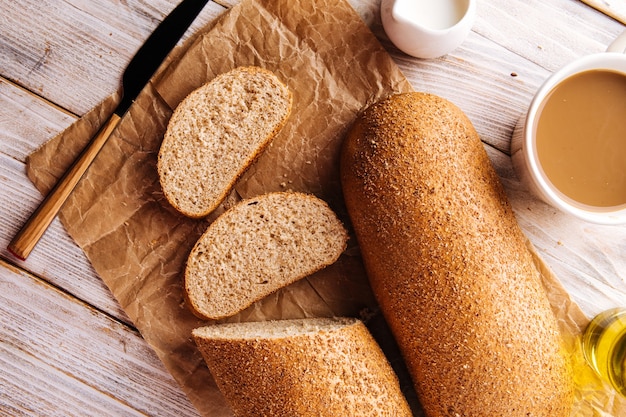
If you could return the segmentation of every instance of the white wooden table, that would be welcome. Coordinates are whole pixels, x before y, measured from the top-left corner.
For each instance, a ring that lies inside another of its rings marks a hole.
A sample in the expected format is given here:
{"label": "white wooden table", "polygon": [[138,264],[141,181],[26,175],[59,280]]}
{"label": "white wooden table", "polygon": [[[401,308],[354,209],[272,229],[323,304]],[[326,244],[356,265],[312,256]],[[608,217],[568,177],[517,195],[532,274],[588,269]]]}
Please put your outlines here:
{"label": "white wooden table", "polygon": [[[25,157],[117,89],[123,69],[141,43],[179,0],[3,0],[0,4],[0,396],[0,416],[134,415],[193,416],[196,411],[132,324],[57,219],[27,261],[19,262],[4,248],[43,198],[25,176]],[[381,41],[416,89],[441,95],[459,105],[473,121],[505,185],[524,231],[588,317],[615,305],[626,304],[626,227],[606,227],[586,224],[554,210],[531,197],[517,182],[508,154],[511,131],[541,82],[553,71],[581,55],[603,51],[608,44],[625,29],[623,24],[576,0],[479,0],[477,22],[464,45],[442,59],[420,60],[403,55],[388,42],[380,23],[379,0],[350,0],[355,8]],[[222,0],[207,5],[186,36],[214,19],[237,1]]]}

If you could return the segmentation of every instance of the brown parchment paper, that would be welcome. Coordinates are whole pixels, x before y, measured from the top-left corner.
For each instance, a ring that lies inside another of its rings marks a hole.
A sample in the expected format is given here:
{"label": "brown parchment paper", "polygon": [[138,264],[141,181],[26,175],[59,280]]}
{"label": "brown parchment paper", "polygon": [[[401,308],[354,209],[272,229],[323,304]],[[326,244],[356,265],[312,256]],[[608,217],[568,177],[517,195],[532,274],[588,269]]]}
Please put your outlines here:
{"label": "brown parchment paper", "polygon": [[[313,193],[327,201],[348,226],[349,222],[343,204],[338,173],[338,151],[344,136],[357,114],[369,105],[393,93],[409,91],[413,89],[379,43],[345,0],[243,0],[176,50],[138,98],[60,213],[60,219],[130,318],[201,413],[207,416],[228,416],[232,415],[190,337],[192,329],[208,324],[194,317],[185,306],[182,285],[184,265],[192,246],[213,219],[238,200],[271,191],[290,190]],[[287,125],[241,181],[221,207],[205,221],[191,220],[179,215],[163,198],[156,170],[156,157],[166,125],[174,108],[187,94],[220,73],[242,65],[258,65],[274,71],[292,90],[295,103]],[[354,237],[347,251],[335,264],[260,301],[228,321],[247,321],[316,316],[368,316],[371,329],[391,360],[417,416],[421,414],[392,338],[381,320],[362,265]],[[586,319],[541,260],[536,256],[554,307],[582,377],[574,416],[616,415],[626,409],[583,363],[576,340]],[[120,97],[114,94],[28,158],[28,175],[39,190],[47,193],[113,109]]]}

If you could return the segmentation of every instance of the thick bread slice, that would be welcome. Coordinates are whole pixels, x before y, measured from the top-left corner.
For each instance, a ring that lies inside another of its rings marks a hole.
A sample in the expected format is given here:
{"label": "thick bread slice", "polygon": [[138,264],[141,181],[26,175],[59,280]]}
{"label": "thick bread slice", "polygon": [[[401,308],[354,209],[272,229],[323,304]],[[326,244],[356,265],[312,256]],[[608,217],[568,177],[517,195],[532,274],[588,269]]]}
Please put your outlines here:
{"label": "thick bread slice", "polygon": [[240,67],[221,75],[189,94],[176,108],[169,122],[158,156],[158,172],[164,195],[173,207],[189,217],[198,218],[207,216],[222,202],[239,178],[260,154],[284,125],[291,111],[292,95],[288,88],[270,71],[256,67]]}
{"label": "thick bread slice", "polygon": [[189,256],[185,273],[185,291],[192,311],[201,318],[218,319],[231,316],[278,289],[307,276],[335,262],[347,246],[347,232],[334,213],[325,202],[311,195],[300,193],[274,192],[240,202],[217,218],[198,241]]}
{"label": "thick bread slice", "polygon": [[573,379],[569,355],[563,346],[556,320],[525,238],[515,218],[498,177],[472,124],[460,109],[440,97],[419,92],[393,96],[369,108],[356,122],[348,135],[342,151],[341,176],[345,199],[372,287],[407,363],[426,414],[430,416],[517,417],[538,416],[569,417],[573,399]]}
{"label": "thick bread slice", "polygon": [[319,417],[360,416],[389,416],[400,417],[413,415],[400,389],[398,380],[385,356],[363,323],[356,319],[340,318],[317,318],[253,323],[226,324],[204,327],[192,331],[195,341],[224,396],[237,416],[261,416],[288,417],[311,416]]}

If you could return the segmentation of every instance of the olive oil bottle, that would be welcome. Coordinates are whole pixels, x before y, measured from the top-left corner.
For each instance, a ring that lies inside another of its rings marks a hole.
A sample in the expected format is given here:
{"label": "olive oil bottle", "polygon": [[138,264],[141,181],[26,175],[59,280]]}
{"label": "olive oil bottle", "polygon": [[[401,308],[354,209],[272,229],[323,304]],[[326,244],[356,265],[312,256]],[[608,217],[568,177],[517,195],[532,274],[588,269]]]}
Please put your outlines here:
{"label": "olive oil bottle", "polygon": [[583,334],[582,341],[582,348],[585,358],[590,365],[600,376],[611,384],[621,395],[626,396],[626,308],[615,308],[601,313],[590,322]]}

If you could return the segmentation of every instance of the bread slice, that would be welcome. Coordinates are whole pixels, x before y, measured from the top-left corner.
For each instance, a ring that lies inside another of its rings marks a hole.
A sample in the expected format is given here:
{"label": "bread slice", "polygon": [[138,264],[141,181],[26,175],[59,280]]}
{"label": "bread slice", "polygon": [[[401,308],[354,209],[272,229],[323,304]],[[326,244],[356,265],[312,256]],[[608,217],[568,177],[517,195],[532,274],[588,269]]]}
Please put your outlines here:
{"label": "bread slice", "polygon": [[193,334],[196,343],[216,381],[217,385],[237,416],[330,416],[393,416],[400,417],[412,415],[406,400],[401,392],[398,380],[385,356],[363,323],[357,319],[343,318],[311,318],[253,323],[222,324],[194,329]]}
{"label": "bread slice", "polygon": [[231,316],[278,289],[307,276],[335,262],[347,246],[347,232],[335,214],[325,202],[314,196],[302,193],[275,192],[242,201],[218,217],[197,242],[188,258],[185,274],[185,290],[190,307],[195,314],[204,319],[218,319]]}
{"label": "bread slice", "polygon": [[187,96],[176,108],[170,120],[158,154],[158,172],[161,185],[165,196],[172,206],[182,213],[193,218],[202,218],[211,213],[225,198],[236,182],[266,147],[286,122],[291,111],[292,95],[288,88],[270,71],[257,67],[238,67],[213,79]]}

